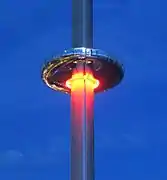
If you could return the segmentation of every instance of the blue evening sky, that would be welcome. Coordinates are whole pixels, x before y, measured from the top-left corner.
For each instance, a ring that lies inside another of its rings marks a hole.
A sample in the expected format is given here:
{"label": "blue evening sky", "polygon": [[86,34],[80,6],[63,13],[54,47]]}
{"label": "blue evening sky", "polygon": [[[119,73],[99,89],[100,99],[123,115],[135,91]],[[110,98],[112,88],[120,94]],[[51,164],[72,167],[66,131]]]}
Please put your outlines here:
{"label": "blue evening sky", "polygon": [[[94,36],[95,48],[99,48],[122,61],[126,69],[125,79],[119,86],[105,93],[96,96],[95,107],[95,136],[96,176],[96,180],[167,180],[167,174],[167,63],[167,1],[163,0],[94,0],[94,28]],[[0,80],[1,84],[0,89],[0,180],[65,180],[69,179],[69,159],[70,141],[69,137],[70,123],[70,98],[66,95],[51,90],[44,85],[40,78],[40,73],[43,62],[51,57],[60,53],[65,49],[71,47],[71,0],[30,0],[26,1],[20,0],[0,0],[0,57],[1,61]]]}

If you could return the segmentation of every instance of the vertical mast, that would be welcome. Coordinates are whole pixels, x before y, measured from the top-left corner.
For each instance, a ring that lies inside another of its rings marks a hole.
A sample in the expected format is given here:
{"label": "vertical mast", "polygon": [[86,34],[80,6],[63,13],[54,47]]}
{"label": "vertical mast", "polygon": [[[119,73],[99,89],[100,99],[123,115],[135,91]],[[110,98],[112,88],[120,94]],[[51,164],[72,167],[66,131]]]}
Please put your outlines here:
{"label": "vertical mast", "polygon": [[92,48],[93,46],[93,0],[72,0],[72,46],[73,48],[80,47]]}
{"label": "vertical mast", "polygon": [[86,73],[91,74],[90,70],[88,68],[85,64],[78,64],[77,66],[77,70],[73,72],[71,87],[71,116],[72,114],[71,121],[71,180],[94,180],[94,121],[93,117],[94,101],[94,84],[90,81],[83,78]]}
{"label": "vertical mast", "polygon": [[[84,80],[84,78],[78,79],[73,81],[71,88],[71,116],[72,114],[71,121],[71,180],[94,180],[94,122],[93,118],[94,98],[94,88],[91,82]],[[72,0],[72,47],[75,48],[79,47],[92,48],[93,46],[93,0]],[[87,73],[92,74],[91,70],[89,69],[87,64],[83,61],[82,63],[77,63],[76,68],[73,72],[73,77],[79,73],[83,77]]]}

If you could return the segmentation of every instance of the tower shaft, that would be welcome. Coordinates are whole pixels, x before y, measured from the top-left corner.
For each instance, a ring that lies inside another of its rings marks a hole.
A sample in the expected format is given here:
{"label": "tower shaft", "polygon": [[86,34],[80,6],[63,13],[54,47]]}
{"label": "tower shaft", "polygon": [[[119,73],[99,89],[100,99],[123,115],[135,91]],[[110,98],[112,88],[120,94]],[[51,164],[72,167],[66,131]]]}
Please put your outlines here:
{"label": "tower shaft", "polygon": [[73,48],[80,47],[92,48],[93,46],[93,0],[72,0],[72,46]]}
{"label": "tower shaft", "polygon": [[[94,97],[94,89],[93,85],[89,82],[88,82],[83,79],[78,79],[73,81],[71,88],[71,180],[94,180],[94,121],[93,117]],[[77,69],[77,72],[84,74],[86,70],[86,65],[82,64],[81,63]],[[76,73],[74,70],[74,74]]]}

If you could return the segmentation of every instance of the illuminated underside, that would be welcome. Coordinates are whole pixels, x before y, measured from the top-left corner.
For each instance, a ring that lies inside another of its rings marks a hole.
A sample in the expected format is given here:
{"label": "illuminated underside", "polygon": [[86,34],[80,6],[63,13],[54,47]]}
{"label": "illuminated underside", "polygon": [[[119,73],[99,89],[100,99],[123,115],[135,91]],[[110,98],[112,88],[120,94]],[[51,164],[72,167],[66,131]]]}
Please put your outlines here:
{"label": "illuminated underside", "polygon": [[91,73],[90,72],[86,72],[84,75],[83,72],[80,72],[78,73],[73,74],[71,79],[66,81],[66,86],[73,91],[81,86],[81,88],[84,82],[85,84],[85,85],[92,88],[93,90],[99,86],[99,81],[95,79]]}
{"label": "illuminated underside", "polygon": [[85,65],[80,65],[77,71],[78,72],[74,71],[71,79],[66,82],[66,85],[70,88],[71,88],[71,119],[71,180],[93,180],[94,178],[94,122],[93,118],[94,98],[94,89],[99,85],[99,81],[93,78],[93,76],[90,71],[87,67],[85,71]]}

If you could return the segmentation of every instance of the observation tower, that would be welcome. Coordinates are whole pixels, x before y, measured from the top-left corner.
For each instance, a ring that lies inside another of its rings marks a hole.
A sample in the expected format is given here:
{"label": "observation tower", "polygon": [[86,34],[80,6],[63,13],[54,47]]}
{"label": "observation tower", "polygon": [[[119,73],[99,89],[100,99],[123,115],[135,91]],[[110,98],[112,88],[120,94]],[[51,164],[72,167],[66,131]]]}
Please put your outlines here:
{"label": "observation tower", "polygon": [[45,84],[54,90],[69,94],[71,97],[71,161],[70,172],[71,180],[94,180],[94,117],[94,97],[96,93],[99,93],[114,87],[120,83],[123,78],[124,72],[122,65],[117,61],[101,50],[93,48],[93,0],[72,0],[72,48],[64,51],[61,56],[52,59],[47,63],[44,66],[42,70],[42,78]]}

